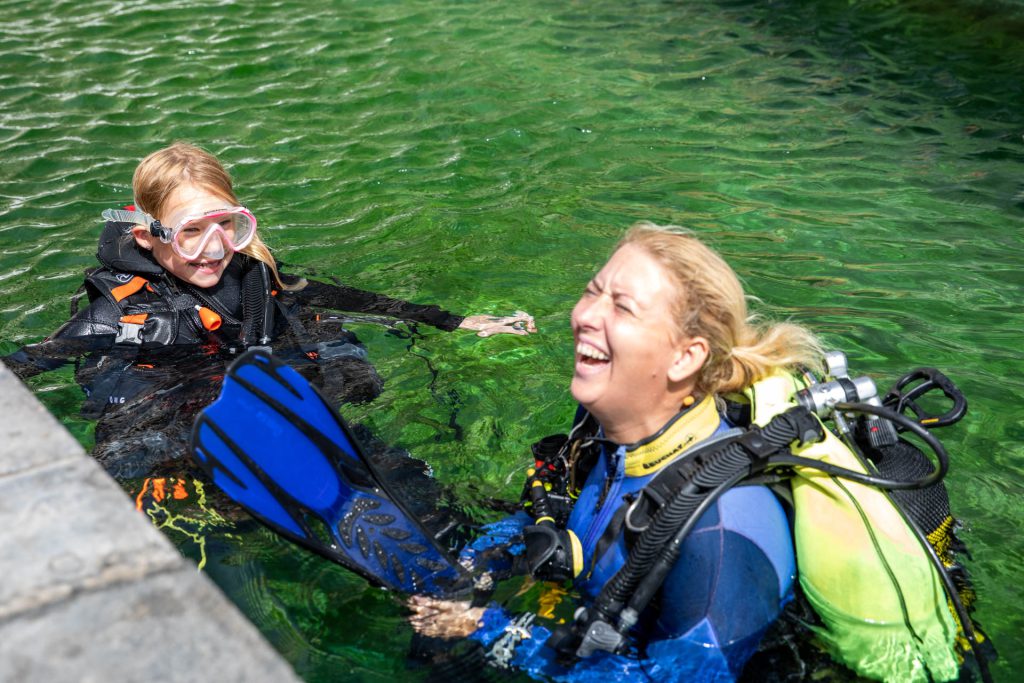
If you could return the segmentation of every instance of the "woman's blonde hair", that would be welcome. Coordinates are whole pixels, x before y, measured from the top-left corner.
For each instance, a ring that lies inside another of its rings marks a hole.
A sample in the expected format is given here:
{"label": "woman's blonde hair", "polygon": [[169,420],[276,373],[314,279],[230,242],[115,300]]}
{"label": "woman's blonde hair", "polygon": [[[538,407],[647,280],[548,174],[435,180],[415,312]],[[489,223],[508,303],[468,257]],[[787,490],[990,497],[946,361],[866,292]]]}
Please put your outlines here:
{"label": "woman's blonde hair", "polygon": [[[172,192],[183,183],[189,183],[222,198],[232,206],[240,204],[234,192],[231,177],[215,156],[197,146],[182,142],[175,142],[169,146],[149,154],[138,164],[133,177],[133,190],[136,207],[152,216],[159,216]],[[301,288],[302,284],[287,285],[282,281],[273,255],[257,233],[249,244],[241,252],[266,264],[269,268],[277,285],[285,290]]]}
{"label": "woman's blonde hair", "polygon": [[706,394],[723,394],[739,391],[776,370],[798,367],[820,368],[822,355],[820,343],[809,330],[792,323],[764,323],[748,313],[745,294],[737,275],[721,256],[701,242],[691,230],[677,226],[661,226],[644,221],[633,225],[615,248],[632,245],[643,249],[662,265],[675,281],[679,295],[673,305],[679,333],[685,338],[700,336],[709,341],[709,355],[698,376],[697,391]]}

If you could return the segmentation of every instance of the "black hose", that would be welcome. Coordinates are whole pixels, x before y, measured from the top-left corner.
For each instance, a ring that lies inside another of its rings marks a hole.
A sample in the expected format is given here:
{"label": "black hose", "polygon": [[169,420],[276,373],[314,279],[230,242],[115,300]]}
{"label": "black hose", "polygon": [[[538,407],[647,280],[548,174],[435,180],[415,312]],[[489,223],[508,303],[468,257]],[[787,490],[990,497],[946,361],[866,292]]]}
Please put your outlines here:
{"label": "black hose", "polygon": [[938,571],[940,578],[957,614],[963,632],[968,641],[984,683],[993,683],[986,659],[979,653],[979,645],[972,621],[966,608],[948,571],[932,545],[923,532],[913,520],[908,517],[907,522]]}
{"label": "black hose", "polygon": [[[683,524],[690,518],[709,490],[713,490],[739,470],[749,474],[752,461],[758,457],[736,440],[708,454],[696,465],[693,477],[656,515],[650,526],[640,537],[623,566],[603,588],[594,603],[594,607],[605,619],[612,620],[631,597],[638,584],[649,571],[655,559]],[[791,411],[806,411],[802,408],[794,408],[774,418],[764,428],[755,428],[745,436],[755,434],[763,443],[762,448],[771,451],[785,448],[803,435],[799,434],[790,416]]]}
{"label": "black hose", "polygon": [[[704,514],[724,493],[732,488],[749,475],[749,469],[744,469],[737,472],[709,492],[700,504],[695,507],[690,516],[665,546],[646,575],[641,579],[627,605],[627,609],[632,610],[635,615],[640,615],[658,591],[680,555],[683,542]],[[616,625],[622,633],[632,626],[632,623],[621,623]]]}
{"label": "black hose", "polygon": [[910,480],[897,480],[880,477],[800,456],[792,455],[771,456],[767,459],[770,465],[802,466],[818,470],[831,475],[883,489],[893,490],[926,488],[939,482],[945,477],[949,467],[949,457],[941,442],[917,422],[889,409],[864,403],[837,403],[835,409],[840,411],[869,413],[896,422],[917,435],[934,451],[939,465],[922,478]]}

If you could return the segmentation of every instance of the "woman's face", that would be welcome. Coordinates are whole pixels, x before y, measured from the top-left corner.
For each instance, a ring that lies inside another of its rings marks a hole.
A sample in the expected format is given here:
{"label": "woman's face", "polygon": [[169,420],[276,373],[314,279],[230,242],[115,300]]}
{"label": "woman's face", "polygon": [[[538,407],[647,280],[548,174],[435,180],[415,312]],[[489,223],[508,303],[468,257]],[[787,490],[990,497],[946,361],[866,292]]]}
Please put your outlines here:
{"label": "woman's face", "polygon": [[[134,231],[136,240],[140,247],[151,250],[158,264],[177,278],[201,288],[208,288],[218,283],[225,269],[233,257],[232,248],[215,233],[206,245],[204,253],[191,260],[186,260],[175,252],[172,246],[149,234],[148,230],[138,227]],[[172,229],[186,216],[201,215],[218,209],[231,208],[231,202],[203,188],[185,182],[171,192],[160,214],[156,218],[166,227]],[[211,257],[220,254],[220,258]]]}
{"label": "woman's face", "polygon": [[[680,400],[692,392],[696,374],[706,358],[707,343],[702,338],[680,339],[671,309],[677,294],[675,282],[660,264],[641,247],[627,244],[616,251],[608,262],[591,281],[573,310],[571,319],[575,345],[575,368],[571,386],[572,396],[600,420],[609,437],[621,443],[629,443],[650,435],[680,409]],[[620,433],[613,436],[609,427]]]}

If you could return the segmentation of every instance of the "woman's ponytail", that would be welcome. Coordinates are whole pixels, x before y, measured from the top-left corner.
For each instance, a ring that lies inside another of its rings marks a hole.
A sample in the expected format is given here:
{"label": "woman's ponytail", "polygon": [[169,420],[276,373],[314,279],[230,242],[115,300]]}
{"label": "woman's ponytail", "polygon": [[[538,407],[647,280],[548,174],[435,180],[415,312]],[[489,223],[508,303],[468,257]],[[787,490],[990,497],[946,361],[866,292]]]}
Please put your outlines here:
{"label": "woman's ponytail", "polygon": [[719,394],[739,392],[757,380],[769,375],[777,369],[792,368],[799,366],[815,369],[821,364],[822,352],[819,342],[809,330],[793,323],[777,323],[761,327],[746,320],[744,326],[749,330],[747,342],[738,344],[732,348],[729,359],[728,369],[712,391]]}

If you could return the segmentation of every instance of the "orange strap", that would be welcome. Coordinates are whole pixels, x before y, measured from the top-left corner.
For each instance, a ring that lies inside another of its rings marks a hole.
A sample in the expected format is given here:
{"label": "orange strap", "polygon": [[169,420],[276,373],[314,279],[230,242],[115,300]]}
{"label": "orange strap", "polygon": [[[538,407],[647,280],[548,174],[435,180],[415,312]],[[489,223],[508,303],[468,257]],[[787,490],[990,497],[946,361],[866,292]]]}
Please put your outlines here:
{"label": "orange strap", "polygon": [[134,294],[143,288],[147,284],[147,280],[138,276],[134,276],[132,280],[111,290],[111,293],[117,303],[125,298]]}
{"label": "orange strap", "polygon": [[139,324],[143,324],[149,316],[146,312],[141,314],[135,314],[125,315],[120,318],[120,322],[124,323]]}

